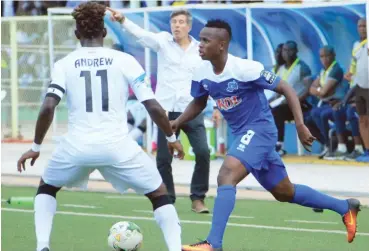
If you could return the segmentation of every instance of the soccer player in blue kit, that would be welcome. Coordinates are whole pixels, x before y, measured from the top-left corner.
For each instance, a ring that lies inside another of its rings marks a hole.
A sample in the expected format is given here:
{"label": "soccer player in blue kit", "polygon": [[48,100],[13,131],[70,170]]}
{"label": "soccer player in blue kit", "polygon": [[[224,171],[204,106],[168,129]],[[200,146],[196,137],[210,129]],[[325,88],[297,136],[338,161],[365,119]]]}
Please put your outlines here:
{"label": "soccer player in blue kit", "polygon": [[273,90],[285,96],[293,113],[299,138],[308,151],[315,139],[304,124],[300,103],[295,91],[284,81],[272,73],[265,70],[261,63],[236,57],[228,53],[229,44],[231,39],[231,28],[227,22],[220,20],[210,20],[205,26],[200,33],[199,53],[204,61],[194,73],[191,91],[194,98],[182,115],[172,122],[172,128],[175,132],[184,124],[194,118],[205,108],[209,95],[215,100],[219,109],[236,137],[222,165],[217,178],[218,184],[217,196],[215,200],[211,231],[206,240],[195,244],[183,246],[182,251],[222,251],[222,241],[227,222],[235,204],[236,190],[236,185],[249,174],[253,174],[260,184],[274,196],[278,201],[292,203],[311,208],[329,209],[341,215],[347,230],[347,242],[352,242],[356,234],[357,220],[357,215],[360,210],[360,203],[357,199],[340,200],[319,192],[307,186],[291,183],[282,160],[275,150],[275,146],[277,139],[277,130],[263,89]]}

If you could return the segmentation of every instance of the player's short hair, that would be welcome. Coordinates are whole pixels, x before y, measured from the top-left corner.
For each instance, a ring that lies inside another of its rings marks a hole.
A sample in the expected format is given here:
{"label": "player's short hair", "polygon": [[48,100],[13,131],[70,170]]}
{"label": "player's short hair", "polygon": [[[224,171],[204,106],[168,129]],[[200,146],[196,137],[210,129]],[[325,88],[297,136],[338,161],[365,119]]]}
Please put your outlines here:
{"label": "player's short hair", "polygon": [[186,16],[187,21],[188,25],[192,26],[192,17],[191,13],[188,10],[182,9],[178,10],[176,10],[171,13],[170,18],[171,19],[177,16],[182,15]]}
{"label": "player's short hair", "polygon": [[323,50],[332,55],[335,55],[335,50],[333,46],[329,45],[326,45],[322,47]]}
{"label": "player's short hair", "polygon": [[229,23],[223,20],[219,19],[211,19],[213,20],[208,20],[208,21],[205,26],[205,27],[212,28],[217,28],[224,29],[228,32],[230,40],[231,40],[232,36],[232,31],[230,26]]}
{"label": "player's short hair", "polygon": [[76,25],[77,29],[81,35],[85,38],[90,39],[98,37],[102,35],[104,28],[105,6],[96,2],[87,2],[81,4],[76,7],[72,13],[73,18],[76,20]]}

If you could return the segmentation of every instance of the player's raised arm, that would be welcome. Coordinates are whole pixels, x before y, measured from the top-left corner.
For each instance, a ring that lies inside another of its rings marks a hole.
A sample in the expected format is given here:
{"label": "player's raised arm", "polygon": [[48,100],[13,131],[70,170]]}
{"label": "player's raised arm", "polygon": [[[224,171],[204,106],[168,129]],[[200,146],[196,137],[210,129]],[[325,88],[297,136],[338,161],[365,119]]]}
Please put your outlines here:
{"label": "player's raised arm", "polygon": [[18,161],[17,166],[18,171],[22,173],[22,169],[25,170],[25,163],[27,159],[31,159],[31,165],[32,167],[38,157],[39,157],[41,145],[48,130],[53,120],[55,109],[59,103],[65,92],[65,75],[60,67],[56,63],[53,70],[52,75],[52,79],[51,83],[48,88],[47,93],[40,110],[36,124],[35,134],[34,141],[30,150],[24,153]]}
{"label": "player's raised arm", "polygon": [[134,36],[138,39],[140,39],[138,41],[142,46],[151,48],[152,50],[157,51],[160,49],[160,35],[152,32],[150,32],[142,28],[130,20],[121,13],[109,7],[105,7],[110,13],[111,11],[111,20],[119,22],[125,30]]}

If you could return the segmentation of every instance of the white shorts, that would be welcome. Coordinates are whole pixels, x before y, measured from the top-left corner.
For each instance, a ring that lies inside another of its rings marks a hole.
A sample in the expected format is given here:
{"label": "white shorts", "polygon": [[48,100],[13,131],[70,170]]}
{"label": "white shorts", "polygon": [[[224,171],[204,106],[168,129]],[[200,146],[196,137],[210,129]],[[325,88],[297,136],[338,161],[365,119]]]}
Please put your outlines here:
{"label": "white shorts", "polygon": [[[122,158],[122,161],[118,161],[114,160],[115,164],[111,163],[108,163],[110,158],[104,158],[105,154],[102,157],[106,163],[98,163],[89,164],[88,161],[76,161],[72,159],[65,144],[60,144],[55,150],[42,177],[45,183],[57,187],[78,187],[83,189],[87,189],[87,185],[90,174],[97,169],[101,174],[105,180],[112,184],[115,189],[121,193],[123,193],[130,188],[141,194],[146,194],[155,191],[162,183],[162,179],[157,169],[155,162],[142,150],[132,157],[128,159]],[[125,140],[126,147],[132,147],[130,139]],[[125,149],[120,148],[121,154],[123,156]],[[89,158],[89,154],[86,154],[85,160]]]}
{"label": "white shorts", "polygon": [[129,111],[132,115],[135,121],[135,125],[133,126],[139,126],[142,122],[145,118],[146,120],[147,112],[145,107],[143,104],[136,100],[129,100],[127,103],[126,108],[127,106],[127,112]]}

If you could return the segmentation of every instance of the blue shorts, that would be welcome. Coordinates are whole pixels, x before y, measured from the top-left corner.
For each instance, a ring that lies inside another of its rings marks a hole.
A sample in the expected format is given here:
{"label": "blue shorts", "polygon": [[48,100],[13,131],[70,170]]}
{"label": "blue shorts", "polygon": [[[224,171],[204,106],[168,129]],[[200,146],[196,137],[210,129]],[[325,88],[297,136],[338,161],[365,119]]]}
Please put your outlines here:
{"label": "blue shorts", "polygon": [[279,155],[275,150],[275,146],[277,141],[277,133],[272,133],[268,132],[262,128],[248,130],[245,135],[237,135],[227,155],[234,157],[240,161],[244,165],[248,172],[253,174],[253,175],[264,188],[269,191],[271,190],[285,178],[288,176],[284,165]]}

